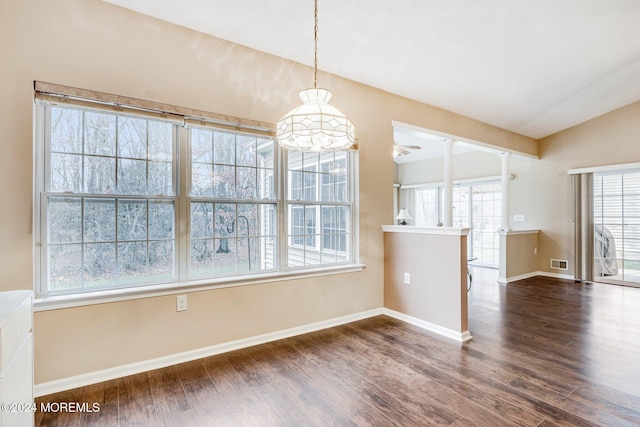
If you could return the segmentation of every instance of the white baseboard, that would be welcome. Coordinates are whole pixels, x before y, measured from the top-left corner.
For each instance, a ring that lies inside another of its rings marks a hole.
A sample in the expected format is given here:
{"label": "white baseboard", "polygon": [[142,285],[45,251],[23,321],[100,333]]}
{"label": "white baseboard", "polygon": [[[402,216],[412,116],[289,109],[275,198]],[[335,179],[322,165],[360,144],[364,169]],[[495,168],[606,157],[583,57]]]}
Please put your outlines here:
{"label": "white baseboard", "polygon": [[498,283],[503,285],[520,280],[531,278],[537,276],[541,276],[561,279],[565,279],[574,280],[573,276],[567,274],[563,274],[548,272],[540,271],[536,271],[516,276],[505,278],[499,277],[497,280]]}
{"label": "white baseboard", "polygon": [[575,280],[575,278],[573,275],[557,273],[547,272],[543,271],[539,271],[538,270],[537,275],[554,278],[562,279]]}
{"label": "white baseboard", "polygon": [[535,271],[537,272],[532,272],[523,274],[521,275],[509,277],[505,279],[501,278],[497,279],[499,283],[504,284],[520,280],[526,279],[540,275],[540,272]]}
{"label": "white baseboard", "polygon": [[413,317],[397,311],[386,308],[381,308],[383,314],[414,325],[426,330],[461,343],[466,342],[472,339],[469,331],[459,332]]}
{"label": "white baseboard", "polygon": [[362,312],[278,331],[189,351],[106,369],[34,385],[34,396],[38,397],[67,390],[152,370],[232,351],[303,334],[345,324],[383,314],[383,309],[379,308]]}

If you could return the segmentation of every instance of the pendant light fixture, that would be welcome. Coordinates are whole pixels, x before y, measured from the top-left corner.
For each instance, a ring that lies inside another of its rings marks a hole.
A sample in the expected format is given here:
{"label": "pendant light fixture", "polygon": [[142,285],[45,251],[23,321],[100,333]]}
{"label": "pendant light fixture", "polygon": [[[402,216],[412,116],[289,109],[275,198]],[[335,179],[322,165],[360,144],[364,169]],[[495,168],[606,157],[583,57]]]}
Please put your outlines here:
{"label": "pendant light fixture", "polygon": [[332,95],[328,90],[317,88],[318,54],[318,0],[314,0],[314,16],[315,20],[314,33],[314,87],[298,93],[303,105],[295,108],[277,122],[277,138],[281,147],[291,150],[318,152],[348,150],[355,144],[354,124],[337,109],[328,103]]}

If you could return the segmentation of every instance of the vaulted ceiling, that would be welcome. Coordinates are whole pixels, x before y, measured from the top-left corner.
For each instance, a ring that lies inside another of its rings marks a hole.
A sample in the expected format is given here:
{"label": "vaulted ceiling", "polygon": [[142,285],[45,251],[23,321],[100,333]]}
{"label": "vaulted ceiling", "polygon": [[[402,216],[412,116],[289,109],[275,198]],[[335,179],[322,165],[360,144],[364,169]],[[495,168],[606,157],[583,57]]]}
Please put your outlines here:
{"label": "vaulted ceiling", "polygon": [[[640,99],[640,1],[635,0],[319,0],[319,69],[537,139],[547,136]],[[313,66],[313,0],[104,0],[111,3],[307,65]]]}

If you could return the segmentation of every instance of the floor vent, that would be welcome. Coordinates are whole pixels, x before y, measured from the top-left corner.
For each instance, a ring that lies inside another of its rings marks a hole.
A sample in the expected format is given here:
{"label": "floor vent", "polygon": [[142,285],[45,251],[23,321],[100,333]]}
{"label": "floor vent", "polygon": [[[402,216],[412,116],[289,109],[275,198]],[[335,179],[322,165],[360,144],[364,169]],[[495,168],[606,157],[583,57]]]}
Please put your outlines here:
{"label": "floor vent", "polygon": [[568,270],[568,260],[551,259],[550,268],[555,269],[564,270]]}

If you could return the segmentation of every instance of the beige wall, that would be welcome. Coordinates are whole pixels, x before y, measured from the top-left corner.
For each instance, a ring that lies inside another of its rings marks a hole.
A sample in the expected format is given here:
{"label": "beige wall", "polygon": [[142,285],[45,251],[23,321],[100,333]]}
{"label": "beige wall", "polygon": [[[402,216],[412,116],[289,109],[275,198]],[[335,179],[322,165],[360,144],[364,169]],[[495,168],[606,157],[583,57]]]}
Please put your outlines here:
{"label": "beige wall", "polygon": [[[385,232],[384,238],[385,250],[385,282],[384,303],[385,307],[457,333],[468,332],[467,294],[467,236],[430,234],[402,232]],[[404,283],[404,273],[410,273],[410,284]]]}
{"label": "beige wall", "polygon": [[537,252],[538,250],[538,232],[533,231],[529,232],[500,232],[500,264],[498,281],[504,283],[514,280],[521,276],[526,276],[537,272],[539,264]]}
{"label": "beige wall", "polygon": [[[640,101],[586,122],[564,131],[541,140],[540,145],[540,163],[535,172],[537,179],[536,185],[531,187],[531,191],[536,191],[536,211],[542,225],[539,240],[540,259],[539,270],[574,275],[574,257],[570,179],[566,171],[576,168],[636,162],[640,161]],[[569,260],[569,271],[551,270],[548,265],[551,258]]]}
{"label": "beige wall", "polygon": [[[33,167],[33,80],[38,80],[271,122],[298,104],[296,92],[311,85],[312,74],[309,68],[125,10],[96,0],[24,0],[0,2],[0,126],[3,130],[0,176],[6,201],[0,207],[0,267],[2,274],[0,289],[30,289],[33,285],[32,187]],[[383,236],[379,225],[392,223],[392,119],[529,152],[537,151],[535,141],[432,107],[333,76],[320,73],[320,84],[334,91],[333,102],[355,122],[359,141],[360,256],[367,269],[359,273],[190,293],[188,312],[175,313],[175,297],[161,297],[35,313],[36,383],[40,383],[177,353],[383,306]]]}

